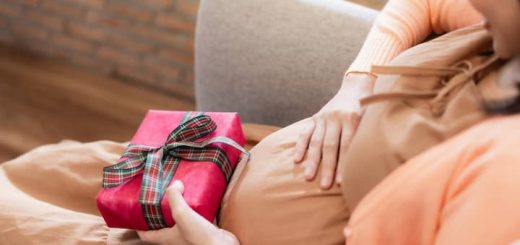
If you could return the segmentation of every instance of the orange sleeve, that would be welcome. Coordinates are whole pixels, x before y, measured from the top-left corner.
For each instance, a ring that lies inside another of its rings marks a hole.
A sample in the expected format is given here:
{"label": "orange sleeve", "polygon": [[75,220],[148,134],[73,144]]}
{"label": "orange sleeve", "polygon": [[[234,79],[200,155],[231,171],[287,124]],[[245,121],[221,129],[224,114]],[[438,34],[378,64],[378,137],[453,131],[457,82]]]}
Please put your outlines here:
{"label": "orange sleeve", "polygon": [[416,156],[389,175],[361,201],[352,214],[348,226],[350,231],[347,237],[347,245],[368,244],[434,244],[439,245],[462,244],[510,244],[514,241],[520,241],[520,152],[517,148],[520,144],[520,115],[489,119]]}
{"label": "orange sleeve", "polygon": [[377,18],[367,37],[365,43],[347,72],[369,72],[372,64],[382,65],[385,64],[403,51],[421,42],[433,32],[440,34],[479,22],[481,18],[479,13],[473,8],[467,0],[389,0],[389,1]]}
{"label": "orange sleeve", "polygon": [[520,155],[517,147],[520,142],[518,138],[518,126],[514,124],[500,125],[503,133],[494,141],[490,141],[489,150],[478,156],[465,156],[474,157],[473,162],[454,176],[448,192],[445,205],[439,219],[440,223],[434,243],[438,245],[453,244],[510,244],[514,241],[520,241],[520,188],[519,184],[520,162]]}

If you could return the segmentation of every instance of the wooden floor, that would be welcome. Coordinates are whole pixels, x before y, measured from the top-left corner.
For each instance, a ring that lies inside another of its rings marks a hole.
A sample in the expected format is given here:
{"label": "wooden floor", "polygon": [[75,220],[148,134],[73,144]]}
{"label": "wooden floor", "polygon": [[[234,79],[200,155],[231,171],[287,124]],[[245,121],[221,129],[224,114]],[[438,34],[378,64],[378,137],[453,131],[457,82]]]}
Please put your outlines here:
{"label": "wooden floor", "polygon": [[13,158],[39,145],[58,142],[64,139],[69,139],[81,141],[92,141],[104,139],[119,141],[128,141],[148,109],[193,110],[194,102],[176,98],[154,91],[150,91],[145,88],[109,79],[101,75],[91,74],[84,70],[80,70],[63,63],[35,57],[4,47],[0,47],[0,162]]}

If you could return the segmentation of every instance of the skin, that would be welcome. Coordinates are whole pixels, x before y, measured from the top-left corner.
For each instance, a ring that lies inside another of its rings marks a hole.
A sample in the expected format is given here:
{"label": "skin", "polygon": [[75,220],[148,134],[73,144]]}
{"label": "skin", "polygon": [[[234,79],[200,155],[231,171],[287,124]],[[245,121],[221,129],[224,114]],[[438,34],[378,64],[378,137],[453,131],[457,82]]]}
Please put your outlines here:
{"label": "skin", "polygon": [[315,179],[319,167],[321,167],[320,186],[323,189],[330,189],[334,181],[339,185],[342,179],[341,169],[344,164],[345,159],[342,153],[346,151],[363,115],[364,109],[360,106],[359,101],[362,98],[369,95],[373,89],[374,83],[376,79],[373,75],[361,73],[350,73],[345,76],[341,87],[337,94],[316,114],[313,117],[308,127],[301,132],[295,148],[294,162],[304,164],[304,173],[306,180],[311,181]]}
{"label": "skin", "polygon": [[[364,109],[359,104],[360,99],[371,94],[376,78],[368,74],[352,73],[345,76],[340,89],[337,93],[319,112],[312,116],[311,121],[305,129],[300,134],[296,145],[293,159],[295,164],[303,164],[304,168],[304,176],[307,181],[313,181],[318,177],[322,189],[326,190],[331,188],[334,182],[339,186],[342,181],[342,168],[345,164],[345,155],[341,153],[346,152],[362,117],[364,113]],[[321,176],[317,176],[318,170],[321,166]]]}
{"label": "skin", "polygon": [[191,209],[185,201],[182,195],[184,187],[181,181],[176,181],[167,189],[166,193],[173,217],[177,224],[170,228],[152,231],[138,231],[138,235],[143,241],[156,244],[167,245],[239,245],[238,239],[234,235],[227,231],[220,229],[208,221]]}
{"label": "skin", "polygon": [[520,0],[496,0],[492,1],[488,0],[470,0],[471,4],[484,16],[485,27],[493,37],[493,48],[497,55],[503,59],[510,59],[499,79],[499,84],[508,88],[515,89],[516,87],[515,83],[520,82]]}
{"label": "skin", "polygon": [[471,3],[477,11],[481,12],[484,17],[485,26],[493,37],[493,47],[495,51],[501,58],[506,59],[512,58],[520,53],[520,0],[496,0],[492,1],[488,0],[470,0]]}
{"label": "skin", "polygon": [[[309,159],[304,163],[309,172],[308,179],[313,179],[321,161],[322,168],[329,169],[328,174],[321,175],[322,187],[327,188],[331,187],[336,168],[336,161],[343,161],[337,150],[347,146],[358,125],[363,112],[359,105],[358,100],[366,95],[367,91],[371,91],[375,79],[369,75],[352,73],[345,77],[342,87],[338,93],[318,114],[313,117],[312,124],[301,136],[301,142],[298,142],[295,157],[295,162],[303,162],[305,153]],[[182,196],[183,184],[177,181],[166,191],[173,217],[177,223],[174,227],[155,231],[137,232],[143,241],[159,244],[191,245],[211,245],[215,244],[230,245],[236,245],[240,243],[234,235],[227,231],[220,229],[197,214],[187,205]],[[475,8],[482,13],[494,41],[494,50],[502,59],[510,59],[500,79],[511,85],[511,81],[520,82],[520,21],[520,0],[470,0]],[[318,150],[306,152],[306,148],[309,144]],[[335,145],[325,145],[324,142],[337,141]],[[345,228],[344,234],[347,238],[351,232]]]}

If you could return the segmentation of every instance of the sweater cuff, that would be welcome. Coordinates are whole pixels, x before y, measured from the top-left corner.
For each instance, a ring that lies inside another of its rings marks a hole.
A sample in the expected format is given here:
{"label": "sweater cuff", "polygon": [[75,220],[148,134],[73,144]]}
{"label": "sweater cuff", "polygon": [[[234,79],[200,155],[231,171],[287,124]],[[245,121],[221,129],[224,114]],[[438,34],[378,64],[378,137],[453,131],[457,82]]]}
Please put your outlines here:
{"label": "sweater cuff", "polygon": [[351,72],[356,71],[370,72],[372,65],[385,65],[403,51],[403,48],[398,39],[398,38],[393,36],[389,33],[383,33],[379,29],[369,34],[367,39],[358,55],[347,71],[347,74]]}

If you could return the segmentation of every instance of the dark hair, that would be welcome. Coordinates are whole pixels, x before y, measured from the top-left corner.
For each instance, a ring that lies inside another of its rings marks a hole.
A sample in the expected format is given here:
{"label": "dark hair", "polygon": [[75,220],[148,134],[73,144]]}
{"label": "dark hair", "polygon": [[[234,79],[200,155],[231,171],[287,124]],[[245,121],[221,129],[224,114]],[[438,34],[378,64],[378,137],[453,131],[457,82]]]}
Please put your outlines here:
{"label": "dark hair", "polygon": [[509,115],[513,114],[520,113],[520,82],[516,82],[516,86],[518,93],[519,94],[515,97],[510,99],[498,101],[491,101],[485,102],[483,106],[484,106],[485,111],[489,114],[502,115]]}

